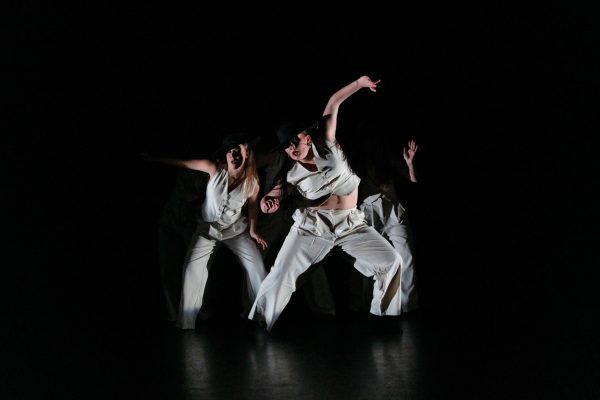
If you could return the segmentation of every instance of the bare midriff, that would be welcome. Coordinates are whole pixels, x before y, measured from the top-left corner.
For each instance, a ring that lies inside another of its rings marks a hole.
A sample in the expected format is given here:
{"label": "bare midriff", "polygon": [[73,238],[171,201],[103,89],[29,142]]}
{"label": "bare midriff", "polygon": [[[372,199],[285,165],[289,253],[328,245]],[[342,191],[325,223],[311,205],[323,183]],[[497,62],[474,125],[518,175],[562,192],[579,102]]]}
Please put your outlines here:
{"label": "bare midriff", "polygon": [[321,210],[319,209],[330,210],[345,210],[354,208],[357,206],[358,194],[358,188],[348,195],[344,195],[342,196],[333,194],[324,201],[317,206],[316,205],[309,208],[314,209]]}

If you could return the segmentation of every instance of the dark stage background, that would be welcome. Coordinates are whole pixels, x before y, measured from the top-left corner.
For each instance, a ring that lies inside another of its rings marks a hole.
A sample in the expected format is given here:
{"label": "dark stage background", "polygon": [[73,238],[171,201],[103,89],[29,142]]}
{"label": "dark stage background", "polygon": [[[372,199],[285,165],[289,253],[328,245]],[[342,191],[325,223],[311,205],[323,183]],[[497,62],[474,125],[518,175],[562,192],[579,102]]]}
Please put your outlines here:
{"label": "dark stage background", "polygon": [[[599,38],[593,14],[573,4],[546,4],[536,9],[498,4],[448,5],[431,2],[379,7],[374,4],[354,6],[216,8],[205,3],[174,5],[149,1],[46,6],[19,5],[8,22],[10,46],[3,58],[11,70],[4,78],[3,105],[7,115],[2,135],[5,239],[7,256],[4,263],[6,359],[4,398],[21,398],[48,392],[76,398],[80,388],[130,387],[132,381],[145,381],[140,393],[152,393],[157,384],[148,365],[160,366],[161,358],[148,351],[156,344],[152,332],[162,321],[156,243],[157,219],[175,181],[175,168],[140,161],[143,152],[179,157],[207,157],[225,134],[242,129],[262,136],[265,149],[272,141],[280,119],[288,115],[319,116],[331,93],[364,74],[382,81],[376,94],[362,90],[341,106],[338,136],[354,151],[365,141],[381,140],[382,146],[398,146],[413,137],[420,144],[416,160],[421,177],[417,199],[409,211],[416,234],[423,311],[446,338],[481,349],[477,361],[483,370],[501,370],[507,359],[522,366],[518,378],[503,370],[497,377],[508,383],[536,381],[560,387],[565,399],[578,388],[591,398],[598,393],[598,345],[595,326],[598,228],[595,194],[598,71],[597,44]],[[112,367],[123,363],[135,366],[133,376]],[[95,372],[83,374],[82,370],[96,366]]]}

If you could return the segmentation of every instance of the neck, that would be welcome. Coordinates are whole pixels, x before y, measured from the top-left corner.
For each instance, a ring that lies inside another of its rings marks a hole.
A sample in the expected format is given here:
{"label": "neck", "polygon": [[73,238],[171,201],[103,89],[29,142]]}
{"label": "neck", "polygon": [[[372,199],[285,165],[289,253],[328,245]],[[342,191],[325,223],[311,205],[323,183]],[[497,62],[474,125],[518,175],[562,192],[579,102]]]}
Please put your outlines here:
{"label": "neck", "polygon": [[307,164],[315,164],[315,159],[314,154],[312,150],[312,148],[311,147],[305,158],[301,160],[298,160],[302,163]]}
{"label": "neck", "polygon": [[227,171],[230,176],[240,176],[244,173],[244,169],[245,168],[241,167],[236,168],[235,166],[231,165],[227,165]]}

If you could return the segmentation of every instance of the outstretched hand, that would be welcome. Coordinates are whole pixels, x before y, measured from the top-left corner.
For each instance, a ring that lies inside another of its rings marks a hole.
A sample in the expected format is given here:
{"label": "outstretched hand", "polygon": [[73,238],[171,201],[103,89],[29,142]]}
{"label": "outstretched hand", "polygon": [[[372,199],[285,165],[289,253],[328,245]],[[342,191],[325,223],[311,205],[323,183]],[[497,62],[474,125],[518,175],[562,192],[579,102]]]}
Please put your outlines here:
{"label": "outstretched hand", "polygon": [[414,140],[410,140],[408,143],[408,148],[406,147],[403,148],[403,156],[407,164],[410,165],[412,164],[413,160],[418,148],[418,146]]}
{"label": "outstretched hand", "polygon": [[358,85],[361,87],[369,88],[372,92],[376,92],[376,90],[377,84],[381,82],[381,79],[380,79],[376,81],[372,81],[370,77],[365,75],[366,76],[361,76],[357,81]]}

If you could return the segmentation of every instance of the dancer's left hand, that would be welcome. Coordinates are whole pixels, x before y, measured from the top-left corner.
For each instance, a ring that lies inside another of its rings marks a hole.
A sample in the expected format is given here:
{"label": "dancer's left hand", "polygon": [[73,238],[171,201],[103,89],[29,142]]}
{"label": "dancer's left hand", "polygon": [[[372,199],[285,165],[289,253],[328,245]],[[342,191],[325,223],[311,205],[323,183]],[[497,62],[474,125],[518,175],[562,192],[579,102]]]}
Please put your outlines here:
{"label": "dancer's left hand", "polygon": [[268,245],[265,239],[255,231],[250,231],[252,232],[249,232],[252,238],[262,250],[266,249],[268,246]]}

